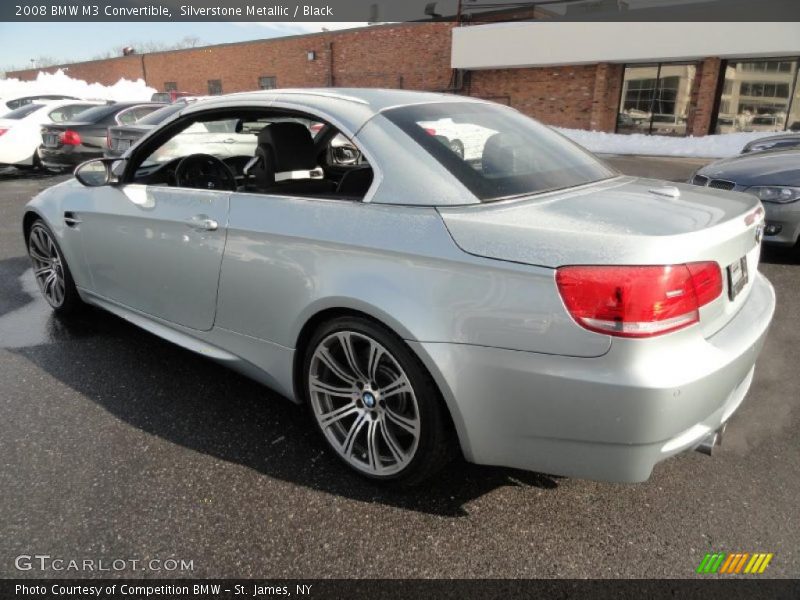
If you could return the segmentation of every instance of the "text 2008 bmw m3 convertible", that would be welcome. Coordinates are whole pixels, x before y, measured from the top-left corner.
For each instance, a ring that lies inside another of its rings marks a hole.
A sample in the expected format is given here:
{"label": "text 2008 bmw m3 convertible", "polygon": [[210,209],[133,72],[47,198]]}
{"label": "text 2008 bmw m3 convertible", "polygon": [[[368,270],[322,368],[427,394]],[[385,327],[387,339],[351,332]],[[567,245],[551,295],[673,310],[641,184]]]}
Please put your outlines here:
{"label": "text 2008 bmw m3 convertible", "polygon": [[297,402],[308,403],[314,422],[333,451],[352,469],[373,479],[413,484],[432,474],[459,450],[470,461],[601,480],[632,482],[647,480],[656,462],[711,441],[744,399],[775,307],[773,288],[757,270],[764,210],[755,196],[623,176],[556,133],[508,107],[456,96],[383,90],[306,90],[235,94],[189,106],[150,133],[118,162],[107,159],[83,163],[73,180],[48,189],[28,203],[23,229],[39,288],[57,313],[68,314],[84,303],[100,306],[162,337],[236,368]]}

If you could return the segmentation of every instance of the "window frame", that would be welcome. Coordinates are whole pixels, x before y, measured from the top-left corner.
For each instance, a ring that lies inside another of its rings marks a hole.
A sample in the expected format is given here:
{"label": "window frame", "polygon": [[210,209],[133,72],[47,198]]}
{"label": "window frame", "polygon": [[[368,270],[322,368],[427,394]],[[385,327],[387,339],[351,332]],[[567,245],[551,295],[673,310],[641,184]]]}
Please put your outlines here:
{"label": "window frame", "polygon": [[[78,114],[95,106],[98,106],[95,104],[82,104],[78,102],[73,104],[69,104],[53,108],[47,113],[47,116],[50,121],[54,123],[58,123],[70,121]],[[76,106],[84,106],[81,110],[73,114],[68,118],[63,121],[53,121],[52,114],[58,111],[63,111]]]}
{"label": "window frame", "polygon": [[[208,95],[211,96],[223,95],[223,86],[222,79],[208,79],[207,82],[207,87]],[[218,85],[219,91],[212,91],[212,85]]]}
{"label": "window frame", "polygon": [[[277,76],[273,75],[263,75],[258,77],[258,90],[270,90],[277,89]],[[266,79],[270,79],[272,84],[271,87],[262,87],[262,81]]]}
{"label": "window frame", "polygon": [[[719,104],[723,101],[722,95],[731,95],[732,91],[725,93],[724,87],[727,69],[731,64],[742,63],[748,64],[759,63],[768,63],[772,62],[780,64],[795,62],[795,68],[792,80],[789,84],[789,95],[787,99],[786,112],[782,130],[773,134],[777,135],[783,133],[791,133],[789,120],[792,115],[792,109],[800,107],[794,107],[795,100],[800,101],[800,91],[798,87],[800,83],[800,54],[791,56],[781,56],[725,59],[721,61],[718,84],[715,93],[715,101],[708,133],[710,135],[718,134]],[[780,69],[776,71],[751,71],[757,73],[777,75],[781,73]]]}
{"label": "window frame", "polygon": [[[685,127],[683,135],[670,136],[654,133],[653,120],[655,113],[653,109],[658,101],[658,95],[661,89],[661,84],[662,78],[661,74],[663,66],[694,66],[695,72],[692,82],[692,88],[689,93],[690,100],[687,106],[687,114],[692,108],[696,108],[696,103],[692,102],[692,97],[694,90],[694,81],[701,62],[696,60],[686,60],[684,61],[670,61],[635,63],[626,63],[622,64],[622,70],[620,82],[620,90],[615,110],[616,112],[615,116],[614,133],[620,133],[619,128],[619,116],[622,108],[625,92],[625,72],[628,68],[651,67],[656,67],[656,75],[655,79],[656,83],[655,93],[650,102],[650,115],[647,131],[642,133],[646,135],[662,135],[662,137],[687,137],[689,134],[689,119],[686,120]],[[679,80],[681,76],[677,76]]]}
{"label": "window frame", "polygon": [[[324,123],[327,128],[331,126],[339,133],[343,134],[361,153],[373,170],[372,184],[362,198],[326,196],[308,196],[295,193],[288,194],[242,191],[224,192],[231,194],[243,194],[267,197],[309,200],[368,203],[374,197],[383,178],[383,172],[376,163],[371,152],[355,139],[355,134],[347,129],[332,115],[316,110],[312,113],[303,108],[279,103],[268,106],[250,106],[214,108],[179,115],[156,127],[152,133],[144,137],[134,148],[132,152],[124,161],[124,167],[115,185],[151,185],[155,187],[176,187],[157,184],[147,184],[136,181],[136,172],[144,160],[163,144],[198,121],[240,117],[248,113],[263,117],[271,113],[275,116],[296,117]],[[318,141],[328,145],[335,136],[329,134],[318,140],[316,136],[313,138],[316,146]]]}

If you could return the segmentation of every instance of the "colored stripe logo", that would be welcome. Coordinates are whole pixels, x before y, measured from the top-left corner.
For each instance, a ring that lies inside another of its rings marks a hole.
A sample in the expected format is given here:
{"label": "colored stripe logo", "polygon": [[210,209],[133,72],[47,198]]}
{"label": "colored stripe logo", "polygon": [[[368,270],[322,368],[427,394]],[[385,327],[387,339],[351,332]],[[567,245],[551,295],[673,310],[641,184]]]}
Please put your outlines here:
{"label": "colored stripe logo", "polygon": [[772,553],[706,553],[696,570],[697,574],[760,574],[764,572],[775,554]]}

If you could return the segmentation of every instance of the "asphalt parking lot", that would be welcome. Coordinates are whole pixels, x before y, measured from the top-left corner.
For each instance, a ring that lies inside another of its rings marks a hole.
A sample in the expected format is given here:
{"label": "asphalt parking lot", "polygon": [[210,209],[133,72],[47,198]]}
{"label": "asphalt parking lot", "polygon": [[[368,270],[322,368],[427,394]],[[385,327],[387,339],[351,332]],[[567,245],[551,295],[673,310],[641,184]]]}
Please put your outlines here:
{"label": "asphalt parking lot", "polygon": [[[0,577],[72,576],[76,573],[16,571],[13,558],[21,554],[42,554],[69,559],[191,559],[194,569],[177,575],[212,577],[639,577],[692,577],[705,552],[775,552],[767,573],[773,577],[800,577],[800,368],[800,250],[764,250],[762,270],[776,287],[777,313],[747,401],[731,420],[722,448],[712,458],[689,452],[659,465],[648,483],[633,485],[607,484],[456,463],[430,485],[410,492],[387,491],[358,479],[326,451],[303,411],[257,384],[97,310],[65,323],[54,318],[36,290],[19,229],[23,206],[32,195],[66,177],[0,172],[0,525]],[[623,172],[683,180],[699,165],[695,161],[611,157]],[[117,575],[142,576],[126,569]],[[150,571],[147,576],[176,575]]]}

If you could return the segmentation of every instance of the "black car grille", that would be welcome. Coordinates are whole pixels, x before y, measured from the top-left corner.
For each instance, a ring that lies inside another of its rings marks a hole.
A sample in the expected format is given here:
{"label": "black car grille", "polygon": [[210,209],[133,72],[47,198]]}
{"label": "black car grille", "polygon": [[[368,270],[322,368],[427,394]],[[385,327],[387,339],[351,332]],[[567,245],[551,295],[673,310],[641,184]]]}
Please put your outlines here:
{"label": "black car grille", "polygon": [[709,187],[722,190],[733,190],[736,186],[735,182],[719,179],[710,179],[709,177],[702,175],[695,175],[691,181],[692,184],[700,186]]}
{"label": "black car grille", "polygon": [[722,180],[714,179],[716,180],[711,180],[707,187],[724,190],[732,190],[735,188],[736,184],[730,181]]}

